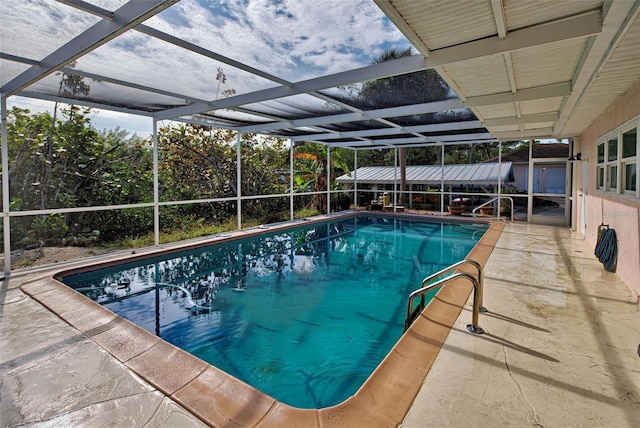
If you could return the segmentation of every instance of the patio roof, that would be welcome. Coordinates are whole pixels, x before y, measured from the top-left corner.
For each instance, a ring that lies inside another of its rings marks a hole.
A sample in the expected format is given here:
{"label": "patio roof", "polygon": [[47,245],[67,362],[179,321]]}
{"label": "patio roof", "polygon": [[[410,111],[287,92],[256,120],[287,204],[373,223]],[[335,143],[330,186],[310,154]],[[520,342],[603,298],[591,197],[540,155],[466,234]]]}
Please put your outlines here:
{"label": "patio roof", "polygon": [[[422,165],[406,166],[406,184],[417,184],[438,186],[442,183],[456,185],[486,185],[497,184],[498,180],[506,182],[510,175],[512,167],[511,162],[495,163],[484,163],[457,165],[432,165],[426,166]],[[398,167],[388,166],[378,166],[374,167],[362,167],[353,172],[338,177],[335,182],[343,184],[352,183],[356,181],[360,184],[392,184],[399,181],[400,171]]]}
{"label": "patio roof", "polygon": [[[484,142],[535,137],[572,137],[579,134],[616,98],[640,78],[640,42],[639,1],[586,0],[578,2],[504,0],[450,1],[368,0],[345,2],[339,0],[222,2],[163,0],[132,1],[116,0],[72,1],[40,1],[11,3],[0,17],[0,90],[3,99],[13,95],[60,101],[172,120],[183,121],[357,149]],[[455,91],[447,100],[427,103],[404,96],[380,106],[360,106],[349,96],[362,82],[429,69],[434,68]],[[420,54],[374,65],[378,53],[390,47],[408,47],[411,43]],[[66,75],[81,78],[86,86],[64,87],[60,80]]]}

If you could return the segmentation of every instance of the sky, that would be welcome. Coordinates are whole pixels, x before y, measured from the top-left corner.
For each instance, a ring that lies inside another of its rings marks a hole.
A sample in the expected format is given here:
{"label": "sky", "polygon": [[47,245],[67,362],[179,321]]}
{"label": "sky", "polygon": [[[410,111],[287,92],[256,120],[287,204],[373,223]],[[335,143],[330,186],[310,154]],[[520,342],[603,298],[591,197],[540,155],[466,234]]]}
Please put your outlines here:
{"label": "sky", "polygon": [[[410,44],[371,0],[183,0],[143,24],[288,81],[299,81],[369,65],[382,50],[390,47],[405,48]],[[197,99],[214,100],[222,96],[226,89],[241,94],[276,86],[276,83],[207,57],[190,52],[136,31],[129,31],[82,57],[73,65],[76,69],[174,92],[179,84],[179,92]],[[14,3],[0,14],[0,36],[2,52],[38,61],[98,21],[97,17],[52,0],[22,0]],[[183,101],[161,95],[146,95],[138,91],[98,80],[84,79],[90,87],[90,97],[99,99],[169,105]],[[152,119],[104,110],[94,110],[94,126],[98,129],[119,127],[144,137],[151,132]],[[53,103],[18,97],[9,97],[8,106],[17,105],[35,111],[53,108]],[[9,61],[2,61],[1,85],[17,75],[27,67]],[[60,74],[54,74],[36,84],[36,89],[55,94],[59,90]],[[91,0],[95,4],[113,11],[123,4],[124,0]],[[222,85],[216,77],[221,69],[227,80]]]}

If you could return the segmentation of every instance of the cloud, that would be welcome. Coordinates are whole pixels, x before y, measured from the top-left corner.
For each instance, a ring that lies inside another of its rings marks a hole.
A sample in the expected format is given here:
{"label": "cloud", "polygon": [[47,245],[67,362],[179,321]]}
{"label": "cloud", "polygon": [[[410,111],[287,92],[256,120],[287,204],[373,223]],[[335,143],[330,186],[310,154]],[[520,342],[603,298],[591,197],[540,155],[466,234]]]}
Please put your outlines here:
{"label": "cloud", "polygon": [[[391,46],[407,47],[408,42],[371,0],[315,0],[311,1],[289,0],[195,0],[180,2],[144,23],[154,28],[283,79],[294,82],[366,66],[384,49]],[[232,89],[241,94],[276,86],[273,82],[199,54],[191,52],[135,31],[129,31],[79,59],[77,69],[200,99],[211,100],[221,96],[224,90]],[[3,43],[3,51],[38,59],[90,26],[98,18],[63,4],[32,0],[13,2],[8,15],[2,18],[2,36],[10,43]],[[157,95],[149,95],[106,82],[95,82],[85,79],[92,86],[90,97],[98,102],[115,102],[119,99],[148,106],[159,105],[181,105],[186,99]],[[39,84],[48,86],[48,93],[57,93],[59,80],[48,78]],[[99,5],[113,9],[120,1],[100,0]],[[215,79],[219,67],[228,79],[224,84]],[[20,39],[26,32],[33,40]],[[113,117],[105,114],[101,118]]]}

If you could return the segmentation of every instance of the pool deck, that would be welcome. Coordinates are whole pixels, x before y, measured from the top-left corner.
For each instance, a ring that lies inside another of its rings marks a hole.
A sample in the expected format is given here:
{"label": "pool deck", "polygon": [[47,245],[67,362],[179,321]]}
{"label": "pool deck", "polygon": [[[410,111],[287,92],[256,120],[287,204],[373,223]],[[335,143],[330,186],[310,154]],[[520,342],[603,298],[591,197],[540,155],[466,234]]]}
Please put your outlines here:
{"label": "pool deck", "polygon": [[[204,426],[203,419],[220,426],[394,426],[413,427],[436,426],[591,426],[640,427],[640,305],[615,274],[607,273],[593,255],[593,249],[566,228],[515,223],[506,225],[475,253],[478,258],[486,257],[484,304],[490,311],[479,316],[485,335],[471,335],[465,328],[471,318],[470,286],[453,286],[425,311],[366,384],[347,404],[317,411],[296,410],[254,394],[193,359],[183,357],[171,347],[130,326],[121,331],[122,320],[87,310],[87,304],[66,294],[49,305],[60,317],[38,302],[57,293],[47,280],[60,266],[16,272],[4,280],[0,293],[0,426]],[[165,367],[180,367],[183,379],[174,372],[149,371],[148,361],[165,360]],[[206,385],[227,385],[227,395],[212,400],[202,387]],[[451,332],[442,320],[453,313]],[[393,395],[413,388],[410,398]],[[262,409],[263,418],[255,419],[256,409]],[[387,369],[399,365],[401,374]],[[101,262],[119,255],[98,258]],[[218,409],[236,409],[226,414]]]}

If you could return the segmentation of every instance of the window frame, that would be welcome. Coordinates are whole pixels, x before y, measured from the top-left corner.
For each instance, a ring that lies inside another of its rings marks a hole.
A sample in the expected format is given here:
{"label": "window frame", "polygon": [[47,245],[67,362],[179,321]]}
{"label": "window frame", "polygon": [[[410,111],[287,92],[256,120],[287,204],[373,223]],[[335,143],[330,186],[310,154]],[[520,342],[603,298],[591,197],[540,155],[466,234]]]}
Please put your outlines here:
{"label": "window frame", "polygon": [[[640,131],[640,114],[634,118],[630,120],[599,138],[596,142],[596,181],[595,185],[596,189],[605,193],[615,195],[640,199],[640,180],[637,173],[640,168],[640,138],[638,138]],[[634,131],[635,129],[635,155],[624,157],[624,135]],[[627,168],[635,166],[635,189],[631,189],[627,188]]]}
{"label": "window frame", "polygon": [[[621,163],[621,171],[620,169],[621,179],[620,184],[622,192],[626,195],[634,195],[638,198],[638,170],[640,169],[638,163],[638,152],[640,151],[638,135],[639,135],[639,130],[637,126],[635,129],[632,127],[621,133],[620,157]],[[635,147],[635,153],[630,156],[624,157],[624,135],[629,133],[635,131],[636,146]],[[636,189],[627,189],[627,166],[635,166],[635,180],[633,184]]]}

